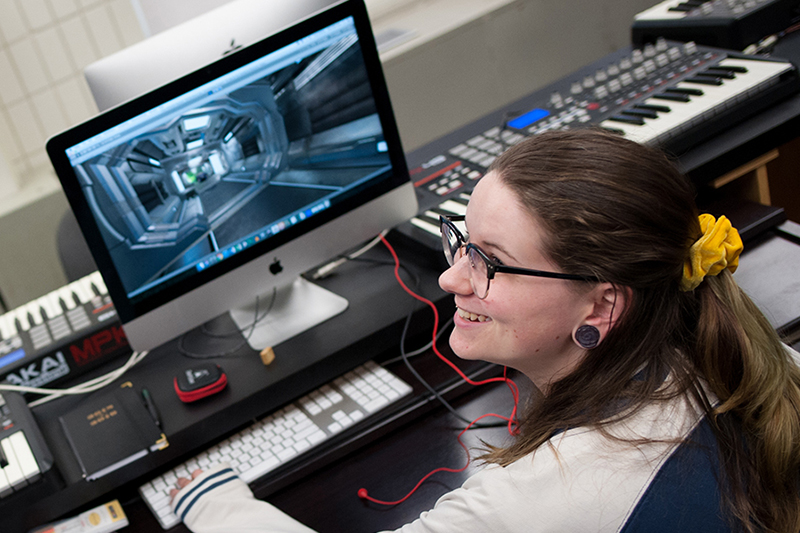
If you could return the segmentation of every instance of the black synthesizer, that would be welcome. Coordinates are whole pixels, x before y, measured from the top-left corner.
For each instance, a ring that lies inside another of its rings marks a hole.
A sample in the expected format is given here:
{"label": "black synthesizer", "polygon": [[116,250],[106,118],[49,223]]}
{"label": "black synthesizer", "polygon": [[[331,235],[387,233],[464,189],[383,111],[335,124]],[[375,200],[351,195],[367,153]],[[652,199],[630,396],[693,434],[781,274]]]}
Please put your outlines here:
{"label": "black synthesizer", "polygon": [[29,487],[39,482],[44,474],[50,470],[53,465],[53,458],[37,425],[24,399],[17,393],[6,391],[0,391],[0,499],[11,498],[14,494],[23,492]]}
{"label": "black synthesizer", "polygon": [[660,39],[641,48],[626,48],[610,55],[518,101],[519,108],[502,121],[492,114],[409,154],[409,168],[417,193],[420,209],[418,216],[399,226],[395,232],[398,238],[411,240],[413,245],[422,244],[441,255],[438,214],[463,214],[474,183],[501,152],[529,136],[553,129],[599,126],[641,143],[659,146],[677,155],[800,90],[798,71],[790,62],[746,55],[691,43],[679,43]]}
{"label": "black synthesizer", "polygon": [[0,316],[0,381],[4,380],[11,384],[35,387],[51,386],[81,374],[113,358],[131,354],[131,350],[102,277],[98,272],[94,272]]}
{"label": "black synthesizer", "polygon": [[632,42],[636,45],[654,41],[659,37],[681,41],[693,41],[699,44],[737,50],[742,50],[766,36],[785,30],[799,19],[800,11],[800,0],[666,0],[636,15],[632,27]]}

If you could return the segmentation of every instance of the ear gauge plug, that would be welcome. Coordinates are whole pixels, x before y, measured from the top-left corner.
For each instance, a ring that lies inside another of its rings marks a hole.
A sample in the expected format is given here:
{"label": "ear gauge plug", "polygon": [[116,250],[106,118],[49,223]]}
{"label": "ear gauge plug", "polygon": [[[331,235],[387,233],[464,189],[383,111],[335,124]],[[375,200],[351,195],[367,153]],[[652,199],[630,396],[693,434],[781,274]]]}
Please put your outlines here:
{"label": "ear gauge plug", "polygon": [[595,347],[599,344],[600,338],[600,332],[596,327],[589,325],[582,325],[575,331],[574,338],[575,342],[584,349],[590,349]]}

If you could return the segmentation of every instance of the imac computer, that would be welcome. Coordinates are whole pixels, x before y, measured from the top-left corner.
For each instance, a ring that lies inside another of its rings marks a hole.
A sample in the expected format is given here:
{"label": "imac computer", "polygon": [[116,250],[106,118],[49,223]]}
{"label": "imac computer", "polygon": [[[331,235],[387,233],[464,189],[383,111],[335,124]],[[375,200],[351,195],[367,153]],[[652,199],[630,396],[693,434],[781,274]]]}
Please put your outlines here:
{"label": "imac computer", "polygon": [[254,350],[272,346],[344,310],[347,301],[305,280],[299,275],[416,214],[417,206],[363,0],[346,0],[207,66],[108,111],[49,139],[47,151],[107,287],[132,347],[137,350],[151,349],[230,310],[241,328],[250,328],[256,315],[253,308],[269,309],[269,315],[257,323],[249,341]]}
{"label": "imac computer", "polygon": [[182,76],[199,69],[232,52],[259,41],[272,34],[334,4],[338,0],[234,0],[227,3],[90,64],[84,70],[84,76],[97,106],[101,112],[166,84]]}

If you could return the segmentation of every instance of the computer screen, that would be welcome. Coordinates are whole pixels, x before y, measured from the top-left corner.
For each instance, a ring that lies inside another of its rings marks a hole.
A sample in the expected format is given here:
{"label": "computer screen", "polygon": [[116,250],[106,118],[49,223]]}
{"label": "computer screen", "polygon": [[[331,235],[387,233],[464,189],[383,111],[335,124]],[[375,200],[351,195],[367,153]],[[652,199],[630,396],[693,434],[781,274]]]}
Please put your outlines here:
{"label": "computer screen", "polygon": [[[300,281],[299,274],[416,214],[417,206],[363,1],[348,0],[225,58],[49,139],[48,153],[110,293],[131,345],[141,351],[158,345],[230,309],[251,305],[256,294],[274,300],[281,287],[279,306],[271,312],[272,329],[285,338],[309,326],[292,324],[318,307],[304,299],[320,287]],[[275,344],[275,336],[251,339],[254,348]],[[338,300],[331,313],[341,312],[346,304]]]}

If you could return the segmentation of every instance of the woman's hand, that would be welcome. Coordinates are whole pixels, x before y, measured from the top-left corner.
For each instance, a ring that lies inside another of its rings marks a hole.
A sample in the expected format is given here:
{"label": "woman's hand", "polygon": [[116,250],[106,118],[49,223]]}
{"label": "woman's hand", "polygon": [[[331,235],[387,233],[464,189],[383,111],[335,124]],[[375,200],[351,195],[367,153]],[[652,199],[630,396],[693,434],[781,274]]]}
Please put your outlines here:
{"label": "woman's hand", "polygon": [[191,474],[192,480],[186,478],[180,477],[177,480],[177,484],[178,488],[174,488],[170,490],[170,501],[174,500],[174,498],[178,493],[181,489],[188,485],[193,480],[202,474],[204,472],[200,469],[195,469]]}

